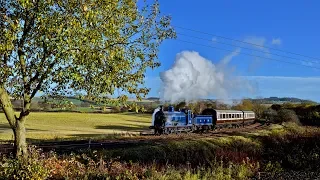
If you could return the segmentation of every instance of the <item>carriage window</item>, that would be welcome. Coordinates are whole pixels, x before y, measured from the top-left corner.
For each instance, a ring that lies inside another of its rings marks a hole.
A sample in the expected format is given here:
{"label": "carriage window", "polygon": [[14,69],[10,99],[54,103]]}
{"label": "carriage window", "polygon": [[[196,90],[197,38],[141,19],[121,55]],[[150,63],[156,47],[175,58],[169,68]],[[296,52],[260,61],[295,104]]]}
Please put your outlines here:
{"label": "carriage window", "polygon": [[231,118],[231,114],[229,114],[229,118]]}

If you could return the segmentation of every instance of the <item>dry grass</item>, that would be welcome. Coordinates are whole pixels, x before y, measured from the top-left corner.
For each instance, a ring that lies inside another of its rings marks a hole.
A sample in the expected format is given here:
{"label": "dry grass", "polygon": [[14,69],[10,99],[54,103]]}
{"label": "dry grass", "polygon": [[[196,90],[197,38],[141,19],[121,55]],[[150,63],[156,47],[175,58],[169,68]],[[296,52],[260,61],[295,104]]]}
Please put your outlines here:
{"label": "dry grass", "polygon": [[[140,131],[148,129],[151,121],[151,116],[147,114],[146,115],[140,114],[107,114],[73,113],[54,113],[32,112],[26,122],[27,138],[34,139],[55,139],[59,138],[82,137],[94,137],[104,135],[122,133],[138,134]],[[11,140],[13,135],[4,114],[0,114],[0,140]]]}

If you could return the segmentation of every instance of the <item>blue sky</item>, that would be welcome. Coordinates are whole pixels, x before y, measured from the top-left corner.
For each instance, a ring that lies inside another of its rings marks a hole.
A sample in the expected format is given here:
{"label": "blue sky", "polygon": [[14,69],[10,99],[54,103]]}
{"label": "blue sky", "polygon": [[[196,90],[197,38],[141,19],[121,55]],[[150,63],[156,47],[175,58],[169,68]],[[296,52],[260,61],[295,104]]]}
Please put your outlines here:
{"label": "blue sky", "polygon": [[[178,34],[178,39],[189,41],[195,43],[223,48],[231,51],[222,51],[211,48],[186,43],[175,40],[166,40],[160,47],[159,59],[162,64],[159,68],[147,71],[146,85],[152,89],[148,96],[156,96],[161,82],[159,78],[159,73],[170,69],[174,63],[176,54],[182,51],[195,51],[205,58],[212,61],[214,64],[233,51],[238,47],[224,45],[216,42],[221,42],[252,49],[265,51],[283,56],[289,56],[297,59],[290,59],[264,53],[261,53],[241,48],[241,53],[232,59],[229,65],[236,70],[235,75],[245,77],[258,89],[255,93],[248,93],[234,98],[251,97],[267,97],[271,96],[288,97],[294,97],[310,99],[320,102],[320,96],[317,90],[320,85],[320,69],[317,69],[301,66],[302,64],[320,68],[320,35],[319,37],[320,27],[319,21],[320,15],[318,8],[320,5],[320,1],[277,1],[273,0],[267,1],[255,1],[251,0],[245,1],[212,1],[208,0],[196,1],[187,0],[185,1],[178,1],[160,0],[160,8],[162,15],[172,15],[172,25],[192,29],[209,33],[215,35],[209,35],[194,32],[176,28],[177,33],[187,34],[187,36],[182,36]],[[235,42],[214,36],[217,35],[240,40],[282,50],[318,58],[318,59],[313,59],[277,51],[269,48],[265,49]],[[300,65],[296,65],[243,55],[242,53],[246,53],[298,64]],[[208,40],[206,41],[192,38],[188,36],[197,36]],[[309,62],[303,62],[304,59]]]}

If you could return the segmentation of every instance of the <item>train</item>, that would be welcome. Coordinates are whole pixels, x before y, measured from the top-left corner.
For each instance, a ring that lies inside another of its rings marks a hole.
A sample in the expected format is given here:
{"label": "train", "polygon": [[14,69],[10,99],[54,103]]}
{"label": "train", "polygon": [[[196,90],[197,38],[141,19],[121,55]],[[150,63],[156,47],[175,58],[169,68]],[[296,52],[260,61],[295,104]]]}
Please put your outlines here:
{"label": "train", "polygon": [[[175,112],[174,106],[169,106],[167,111],[163,111],[166,121],[163,128],[163,133],[168,134],[175,132],[180,132],[184,131],[189,132],[214,130],[218,129],[227,128],[236,128],[254,123],[256,119],[256,115],[253,111],[235,110],[219,110],[211,108],[207,108],[202,111],[201,114],[197,115],[193,114],[191,110],[186,109],[182,109]],[[161,106],[154,110],[152,115],[152,119],[151,126],[148,128],[155,130],[154,122],[156,113],[160,110]]]}

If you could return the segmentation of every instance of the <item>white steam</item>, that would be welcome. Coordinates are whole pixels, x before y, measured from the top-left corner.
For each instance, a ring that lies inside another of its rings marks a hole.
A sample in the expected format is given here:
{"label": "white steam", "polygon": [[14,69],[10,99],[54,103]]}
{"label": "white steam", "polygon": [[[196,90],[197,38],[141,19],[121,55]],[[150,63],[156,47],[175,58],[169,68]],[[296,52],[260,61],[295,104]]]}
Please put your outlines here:
{"label": "white steam", "polygon": [[238,76],[232,76],[231,69],[226,66],[231,60],[235,56],[241,51],[239,48],[221,60],[219,64],[215,65],[210,61],[199,55],[199,52],[189,51],[184,51],[176,55],[176,60],[172,68],[159,74],[162,81],[162,88],[160,94],[161,101],[168,101],[171,103],[176,103],[183,100],[187,102],[198,100],[201,98],[208,98],[209,96],[213,96],[218,99],[228,100],[233,92],[238,92],[242,90],[249,91],[253,88],[244,80]]}

